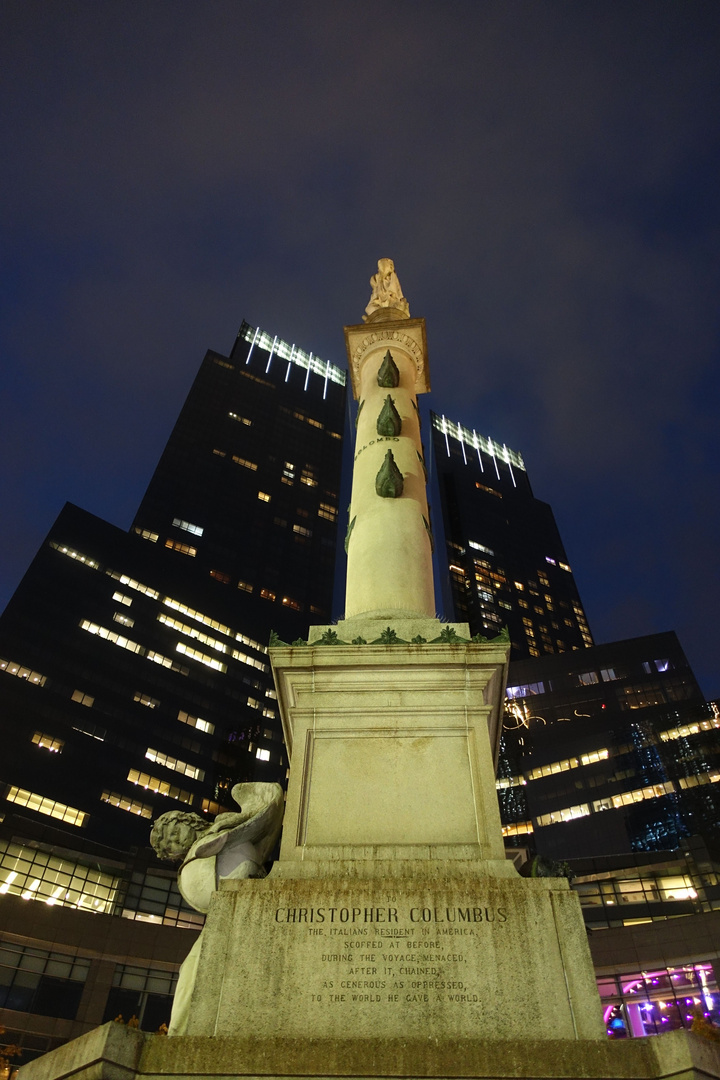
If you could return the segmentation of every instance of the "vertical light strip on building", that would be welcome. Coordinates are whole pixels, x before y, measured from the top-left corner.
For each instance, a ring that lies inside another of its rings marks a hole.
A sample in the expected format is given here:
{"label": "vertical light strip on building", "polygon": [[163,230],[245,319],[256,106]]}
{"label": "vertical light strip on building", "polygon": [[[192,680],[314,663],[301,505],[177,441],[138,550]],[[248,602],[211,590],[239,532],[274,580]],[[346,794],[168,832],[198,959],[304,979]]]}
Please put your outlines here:
{"label": "vertical light strip on building", "polygon": [[[460,443],[464,461],[464,464],[467,465],[467,458],[466,454],[465,449],[464,439],[460,438]],[[457,427],[460,434],[461,432],[461,426],[458,421]]]}
{"label": "vertical light strip on building", "polygon": [[285,380],[286,384],[288,381],[291,368],[296,347],[293,343],[290,356],[288,360],[286,373],[284,382]]}
{"label": "vertical light strip on building", "polygon": [[259,333],[259,328],[256,328],[247,357],[245,363],[248,364]]}
{"label": "vertical light strip on building", "polygon": [[503,444],[504,458],[508,465],[512,481],[514,487],[517,487],[512,466],[508,452],[506,444]]}
{"label": "vertical light strip on building", "polygon": [[266,367],[265,371],[266,375],[269,371],[273,354],[278,340],[277,335],[274,338],[272,346],[270,350]]}
{"label": "vertical light strip on building", "polygon": [[304,390],[306,391],[308,387],[309,377],[312,365],[313,354],[314,353],[310,352],[309,357],[307,368],[305,381],[304,386]]}

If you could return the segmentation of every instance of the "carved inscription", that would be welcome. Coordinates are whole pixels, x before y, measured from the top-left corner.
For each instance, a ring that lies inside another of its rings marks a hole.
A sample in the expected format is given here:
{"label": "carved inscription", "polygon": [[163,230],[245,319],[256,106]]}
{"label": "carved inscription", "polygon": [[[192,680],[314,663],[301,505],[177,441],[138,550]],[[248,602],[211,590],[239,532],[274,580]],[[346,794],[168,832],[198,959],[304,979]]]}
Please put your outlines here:
{"label": "carved inscription", "polygon": [[398,442],[400,441],[398,436],[392,437],[394,436],[383,437],[382,436],[371,440],[366,444],[365,444],[358,449],[354,456],[354,460],[355,462],[361,453],[370,446],[385,442]]}
{"label": "carved inscription", "polygon": [[477,902],[451,906],[408,906],[389,896],[383,904],[331,907],[280,907],[274,910],[274,921],[296,934],[306,936],[314,954],[316,975],[307,989],[310,1001],[329,1008],[371,1003],[378,1005],[396,1003],[408,1006],[432,1003],[481,1006],[481,996],[474,977],[483,936],[494,933],[508,922],[508,909]]}

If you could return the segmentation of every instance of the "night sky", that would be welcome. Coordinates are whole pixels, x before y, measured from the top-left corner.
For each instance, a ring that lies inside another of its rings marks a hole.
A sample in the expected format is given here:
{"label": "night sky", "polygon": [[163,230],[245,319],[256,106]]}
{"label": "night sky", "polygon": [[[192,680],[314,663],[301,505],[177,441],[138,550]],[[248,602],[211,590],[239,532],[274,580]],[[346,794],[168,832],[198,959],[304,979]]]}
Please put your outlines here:
{"label": "night sky", "polygon": [[66,499],[127,529],[207,347],[228,353],[242,318],[345,367],[342,324],[359,322],[379,256],[393,257],[412,315],[427,318],[434,409],[523,453],[536,496],[552,504],[597,642],[675,628],[707,697],[720,695],[719,471],[718,466],[720,239],[720,2],[648,0],[433,1],[103,0],[5,0],[0,11],[2,227],[0,608],[5,604]]}

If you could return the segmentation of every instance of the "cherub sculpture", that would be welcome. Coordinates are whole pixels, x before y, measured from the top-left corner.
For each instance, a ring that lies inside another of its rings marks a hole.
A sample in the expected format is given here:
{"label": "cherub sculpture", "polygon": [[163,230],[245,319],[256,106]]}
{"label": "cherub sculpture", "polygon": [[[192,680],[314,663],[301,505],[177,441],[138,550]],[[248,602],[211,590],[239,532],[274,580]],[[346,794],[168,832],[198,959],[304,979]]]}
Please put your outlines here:
{"label": "cherub sculpture", "polygon": [[395,271],[393,260],[385,258],[378,261],[378,272],[370,278],[372,292],[370,300],[366,308],[366,313],[363,317],[363,321],[368,322],[378,310],[384,308],[396,308],[405,317],[409,317],[409,307],[408,302],[403,296],[401,287]]}
{"label": "cherub sculpture", "polygon": [[[153,825],[150,838],[151,845],[161,859],[183,860],[178,872],[179,890],[186,901],[199,912],[207,913],[212,895],[218,887],[220,880],[258,878],[266,876],[263,864],[270,855],[279,837],[284,809],[284,794],[279,784],[263,783],[241,783],[233,787],[231,795],[240,808],[240,812],[219,813],[211,824],[195,813],[184,811],[170,811],[158,818]],[[201,942],[199,937],[182,965],[174,998],[168,1034],[172,1036],[185,1034],[191,998],[196,976]]]}

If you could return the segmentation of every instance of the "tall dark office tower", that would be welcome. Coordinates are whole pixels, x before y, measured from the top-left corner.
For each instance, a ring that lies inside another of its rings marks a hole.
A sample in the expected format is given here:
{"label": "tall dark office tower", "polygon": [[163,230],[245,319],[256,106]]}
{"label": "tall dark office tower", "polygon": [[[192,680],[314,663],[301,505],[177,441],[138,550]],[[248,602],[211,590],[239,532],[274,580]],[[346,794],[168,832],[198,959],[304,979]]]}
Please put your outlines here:
{"label": "tall dark office tower", "polygon": [[685,838],[698,833],[717,846],[720,842],[720,716],[716,705],[706,703],[675,634],[668,632],[510,664],[498,787],[505,835],[509,843],[532,846],[541,854],[557,859],[615,855],[622,852],[676,849]]}
{"label": "tall dark office tower", "polygon": [[441,587],[447,616],[469,622],[472,633],[493,636],[507,624],[512,644],[511,660],[589,647],[593,642],[576,585],[550,506],[534,497],[522,457],[507,447],[431,412],[432,463],[438,482],[445,550],[439,553]]}
{"label": "tall dark office tower", "polygon": [[[243,323],[230,357],[208,351],[129,534],[69,504],[62,512],[0,620],[0,701],[3,747],[1,774],[6,817],[60,824],[79,837],[120,847],[147,844],[148,820],[178,806],[212,814],[229,803],[232,783],[247,779],[284,780],[287,765],[265,649],[272,628],[287,640],[306,635],[308,623],[329,621],[336,541],[345,393],[344,371]],[[18,835],[24,827],[16,821],[8,826]]]}

